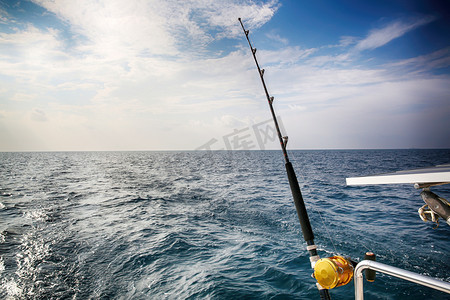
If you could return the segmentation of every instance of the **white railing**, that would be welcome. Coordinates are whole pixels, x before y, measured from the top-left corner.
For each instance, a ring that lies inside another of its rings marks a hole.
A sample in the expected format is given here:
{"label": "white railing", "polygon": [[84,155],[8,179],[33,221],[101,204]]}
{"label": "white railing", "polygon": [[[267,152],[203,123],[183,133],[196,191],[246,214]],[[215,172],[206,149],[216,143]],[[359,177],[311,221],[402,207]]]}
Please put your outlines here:
{"label": "white railing", "polygon": [[450,294],[450,283],[432,278],[412,272],[377,262],[368,260],[363,260],[357,264],[354,271],[355,293],[355,300],[364,300],[363,287],[363,277],[362,273],[365,269],[369,269],[387,274],[396,277],[432,288],[438,290],[445,292]]}

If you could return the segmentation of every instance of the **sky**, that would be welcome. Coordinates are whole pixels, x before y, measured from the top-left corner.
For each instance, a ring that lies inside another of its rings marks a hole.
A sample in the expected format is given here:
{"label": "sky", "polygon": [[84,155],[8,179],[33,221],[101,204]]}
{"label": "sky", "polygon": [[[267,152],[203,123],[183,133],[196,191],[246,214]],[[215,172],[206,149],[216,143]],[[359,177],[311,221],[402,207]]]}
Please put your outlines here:
{"label": "sky", "polygon": [[224,149],[233,150],[279,149],[273,130],[269,108],[249,47],[238,21],[239,16],[250,35],[259,63],[265,70],[265,79],[284,135],[289,136],[288,149],[450,148],[450,1],[385,0],[372,1],[220,0],[46,0],[16,1],[0,0],[0,151],[104,151]]}

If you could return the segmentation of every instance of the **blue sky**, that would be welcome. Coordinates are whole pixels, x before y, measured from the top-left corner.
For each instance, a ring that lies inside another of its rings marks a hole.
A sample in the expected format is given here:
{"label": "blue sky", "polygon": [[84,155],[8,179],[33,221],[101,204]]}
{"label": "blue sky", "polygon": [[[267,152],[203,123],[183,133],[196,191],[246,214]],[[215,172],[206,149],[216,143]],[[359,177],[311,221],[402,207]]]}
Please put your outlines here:
{"label": "blue sky", "polygon": [[207,0],[185,1],[79,0],[0,1],[0,151],[153,150],[191,150],[207,146],[212,149],[278,149],[278,143],[267,135],[263,143],[256,136],[258,132],[270,133],[270,114],[249,49],[237,19],[241,17],[249,30],[260,63],[266,70],[265,77],[283,126],[283,133],[289,136],[288,149],[426,148],[450,148],[450,12],[448,1],[255,1],[245,0],[213,1]]}

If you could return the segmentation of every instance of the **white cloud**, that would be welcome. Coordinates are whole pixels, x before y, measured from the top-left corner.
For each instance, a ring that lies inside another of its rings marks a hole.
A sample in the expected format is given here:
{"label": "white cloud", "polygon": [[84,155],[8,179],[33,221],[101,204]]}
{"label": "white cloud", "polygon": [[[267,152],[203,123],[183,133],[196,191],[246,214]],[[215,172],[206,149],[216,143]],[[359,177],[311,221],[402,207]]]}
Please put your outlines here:
{"label": "white cloud", "polygon": [[401,67],[403,68],[408,67],[428,71],[434,69],[446,68],[450,66],[450,47],[448,47],[428,54],[408,59],[403,60],[393,63],[389,64],[389,66],[396,67]]}
{"label": "white cloud", "polygon": [[241,1],[212,1],[214,4],[214,9],[210,11],[208,20],[215,26],[221,27],[227,29],[218,35],[220,37],[236,37],[242,34],[241,27],[237,22],[237,18],[241,17],[247,29],[251,30],[259,28],[271,19],[279,7],[278,1],[274,0],[271,0],[266,3],[258,4],[252,1],[243,0]]}
{"label": "white cloud", "polygon": [[[42,29],[30,24],[8,33],[0,33],[0,72],[6,79],[0,84],[2,116],[0,126],[0,135],[10,149],[28,149],[22,140],[30,141],[34,150],[171,149],[192,149],[205,143],[212,138],[220,139],[235,128],[246,127],[270,118],[262,88],[246,43],[233,52],[217,54],[206,51],[210,43],[225,38],[237,37],[243,35],[236,17],[243,17],[247,28],[255,29],[267,22],[278,8],[276,0],[266,3],[247,1],[184,1],[182,6],[178,1],[41,1],[37,2],[66,22],[73,36],[69,36],[61,29]],[[448,63],[448,50],[380,67],[352,66],[349,54],[334,54],[318,56],[320,49],[291,46],[279,36],[273,35],[271,39],[279,39],[281,43],[279,50],[258,50],[257,54],[263,67],[267,67],[265,76],[270,90],[276,97],[275,104],[283,118],[286,128],[315,128],[309,133],[298,130],[299,134],[312,134],[310,147],[327,146],[321,139],[328,132],[334,132],[336,146],[345,145],[342,141],[351,141],[350,133],[359,134],[356,130],[382,123],[389,127],[407,123],[406,116],[390,116],[385,120],[371,118],[370,113],[390,112],[388,107],[408,108],[408,104],[423,105],[424,94],[420,94],[416,86],[420,84],[427,93],[439,97],[448,92],[447,77],[427,77],[424,72],[439,64]],[[372,33],[358,44],[359,50],[379,47],[421,23],[401,23],[391,28],[397,34],[387,35],[387,29]],[[354,37],[341,40],[342,47],[355,43]],[[304,147],[296,142],[306,138],[292,138],[291,147]],[[348,130],[349,134],[339,133],[339,126]],[[67,39],[73,39],[72,48],[67,48]],[[16,131],[23,139],[19,141],[16,137]]]}
{"label": "white cloud", "polygon": [[[4,134],[4,142],[10,147],[26,147],[9,132],[17,132],[38,150],[140,149],[169,149],[173,147],[183,149],[202,142],[201,136],[210,137],[211,131],[204,132],[194,126],[187,126],[193,120],[201,118],[205,124],[213,125],[217,133],[237,123],[224,110],[250,104],[247,95],[254,93],[249,84],[242,88],[240,84],[253,81],[245,76],[244,67],[248,65],[247,56],[238,51],[222,57],[188,57],[171,40],[184,29],[173,23],[169,28],[151,19],[164,30],[165,38],[160,40],[152,35],[144,37],[145,32],[137,22],[136,27],[117,32],[118,36],[102,27],[109,17],[100,14],[101,20],[94,20],[96,7],[85,7],[75,6],[63,7],[64,2],[49,3],[48,6],[56,15],[65,20],[78,35],[85,34],[89,39],[78,40],[74,49],[65,49],[67,37],[62,36],[64,32],[53,29],[40,29],[30,24],[11,33],[0,33],[0,72],[10,80],[1,87],[3,99],[0,106],[5,112],[0,129]],[[26,114],[28,118],[18,117],[23,113],[18,100],[32,102],[28,105],[39,106]],[[110,8],[112,28],[121,22],[115,19],[122,13],[114,8]],[[194,26],[189,28],[189,35],[199,34]],[[168,49],[170,55],[159,55],[164,46]],[[141,41],[132,35],[141,36],[146,41]],[[254,3],[248,2],[254,9],[259,8]],[[238,26],[237,15],[232,21]],[[230,64],[240,70],[230,69]],[[136,5],[144,5],[148,2],[140,2]]]}
{"label": "white cloud", "polygon": [[340,38],[340,42],[338,46],[341,47],[346,47],[355,43],[357,39],[355,38],[357,37],[349,36],[344,36]]}
{"label": "white cloud", "polygon": [[67,57],[65,53],[61,51],[62,49],[61,43],[58,38],[59,31],[50,28],[50,29],[44,31],[39,29],[28,23],[25,28],[21,30],[14,28],[15,31],[11,33],[0,32],[0,59],[4,61],[8,61],[15,64],[22,62],[33,63],[33,64],[53,61],[63,57]]}
{"label": "white cloud", "polygon": [[42,6],[69,24],[72,30],[88,39],[83,45],[79,45],[79,50],[94,55],[111,59],[120,58],[129,55],[136,55],[140,52],[148,51],[153,54],[175,54],[173,37],[166,30],[164,17],[157,12],[165,7],[162,2],[133,1],[63,1],[55,1],[37,0],[36,3]]}
{"label": "white cloud", "polygon": [[15,93],[11,98],[11,100],[21,102],[23,101],[28,102],[34,99],[37,96],[34,94],[19,93],[21,92],[17,93]]}
{"label": "white cloud", "polygon": [[360,41],[356,44],[355,49],[361,51],[374,49],[383,46],[393,40],[402,36],[412,30],[418,27],[422,26],[435,20],[436,18],[432,16],[426,16],[419,19],[415,19],[410,21],[397,21],[390,24],[382,28],[372,30],[366,38]]}
{"label": "white cloud", "polygon": [[235,37],[240,33],[237,19],[241,14],[246,16],[249,28],[256,28],[261,26],[272,17],[277,8],[277,1],[267,3],[257,4],[249,0],[240,0],[221,2],[205,0],[183,1],[182,5],[177,0],[169,1],[158,0],[150,1],[109,0],[105,1],[92,1],[88,0],[76,1],[65,0],[60,1],[40,0],[35,0],[35,2],[69,23],[74,31],[88,38],[89,42],[78,49],[112,59],[127,57],[134,55],[182,55],[187,52],[192,54],[189,49],[201,51],[203,47],[215,39],[220,39],[226,37]]}
{"label": "white cloud", "polygon": [[40,109],[35,108],[31,113],[31,119],[34,121],[40,122],[44,122],[47,121],[47,117],[45,113],[45,112]]}
{"label": "white cloud", "polygon": [[306,109],[306,107],[305,106],[301,106],[296,104],[289,104],[288,107],[292,110],[301,111],[305,111]]}
{"label": "white cloud", "polygon": [[290,44],[289,43],[288,39],[286,38],[281,37],[281,36],[273,31],[270,32],[265,35],[270,39],[285,46],[286,45]]}
{"label": "white cloud", "polygon": [[257,52],[259,60],[266,65],[277,64],[292,64],[296,63],[300,60],[308,57],[315,53],[318,50],[314,48],[306,49],[302,49],[298,46],[293,47],[287,46],[289,47],[281,47],[277,50],[262,50]]}
{"label": "white cloud", "polygon": [[14,22],[14,20],[11,20],[11,16],[1,7],[0,8],[0,24],[8,24],[10,22]]}
{"label": "white cloud", "polygon": [[[300,95],[296,103],[301,103],[307,108],[298,112],[287,110],[282,111],[284,125],[288,130],[292,148],[381,148],[400,148],[423,147],[425,139],[428,147],[441,147],[447,143],[443,138],[449,134],[447,117],[450,112],[450,106],[447,100],[449,90],[448,85],[449,80],[446,76],[429,79],[420,79],[393,81],[392,79],[367,85],[340,88],[321,86],[322,96],[311,103],[302,101],[304,95]],[[321,102],[320,110],[315,108]]]}

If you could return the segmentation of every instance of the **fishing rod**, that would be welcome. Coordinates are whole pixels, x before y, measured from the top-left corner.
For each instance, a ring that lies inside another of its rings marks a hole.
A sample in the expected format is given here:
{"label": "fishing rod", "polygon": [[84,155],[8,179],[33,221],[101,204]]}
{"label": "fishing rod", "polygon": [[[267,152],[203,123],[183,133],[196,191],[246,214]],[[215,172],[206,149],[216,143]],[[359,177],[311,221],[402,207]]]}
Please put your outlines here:
{"label": "fishing rod", "polygon": [[[249,37],[249,30],[245,30],[242,20],[239,17],[238,19],[244,32],[249,45],[260,76],[261,81],[263,86],[273,119],[284,158],[288,179],[297,213],[300,222],[304,240],[306,241],[307,247],[306,248],[310,256],[311,265],[313,269],[316,263],[320,258],[317,252],[317,247],[314,243],[314,236],[305,205],[299,185],[295,172],[287,154],[286,147],[288,140],[288,136],[283,136],[280,130],[273,106],[274,97],[270,95],[264,80],[264,69],[260,68],[256,55],[257,49],[252,46]],[[317,284],[321,299],[331,299],[328,290],[318,283]]]}

